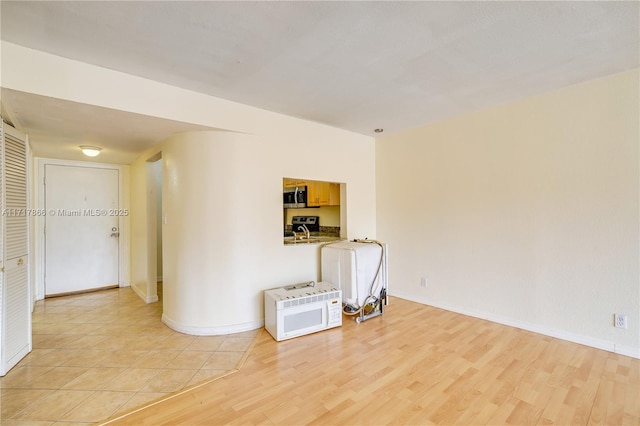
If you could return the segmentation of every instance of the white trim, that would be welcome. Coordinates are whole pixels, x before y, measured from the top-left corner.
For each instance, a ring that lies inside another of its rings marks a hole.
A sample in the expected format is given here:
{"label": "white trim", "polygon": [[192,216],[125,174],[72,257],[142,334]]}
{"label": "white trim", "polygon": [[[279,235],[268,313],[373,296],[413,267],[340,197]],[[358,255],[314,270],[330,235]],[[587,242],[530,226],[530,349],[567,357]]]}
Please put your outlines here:
{"label": "white trim", "polygon": [[[37,167],[34,171],[33,187],[37,195],[37,205],[33,208],[43,208],[45,198],[44,173],[46,165],[55,165],[81,167],[111,169],[118,170],[118,201],[120,209],[130,209],[124,198],[124,179],[126,166],[115,164],[78,161],[64,160],[36,157],[33,162],[37,162]],[[35,248],[34,253],[36,288],[35,300],[41,300],[45,298],[44,278],[45,270],[44,263],[45,259],[44,232],[45,216],[38,216],[35,222]],[[118,275],[119,287],[130,287],[129,272],[130,261],[127,248],[129,239],[128,235],[123,235],[129,228],[129,216],[120,216],[118,225],[120,230],[119,247],[119,268]]]}
{"label": "white trim", "polygon": [[[157,295],[149,297],[136,285],[130,285],[131,288],[146,304],[158,302],[159,300],[158,296]],[[142,284],[146,287],[146,282]]]}
{"label": "white trim", "polygon": [[201,336],[223,335],[236,333],[258,329],[264,326],[264,320],[226,326],[212,327],[192,326],[188,326],[180,324],[163,314],[162,317],[162,322],[172,329],[185,334]]}
{"label": "white trim", "polygon": [[453,306],[448,304],[406,294],[393,292],[393,296],[441,309],[497,323],[521,329],[556,338],[627,356],[638,359],[640,359],[640,348],[630,346],[620,345],[608,340],[600,339],[569,332],[562,330],[553,329],[530,323],[511,319],[487,312]]}
{"label": "white trim", "polygon": [[640,348],[635,348],[631,346],[622,345],[614,344],[614,351],[612,352],[619,354],[638,359],[640,359]]}

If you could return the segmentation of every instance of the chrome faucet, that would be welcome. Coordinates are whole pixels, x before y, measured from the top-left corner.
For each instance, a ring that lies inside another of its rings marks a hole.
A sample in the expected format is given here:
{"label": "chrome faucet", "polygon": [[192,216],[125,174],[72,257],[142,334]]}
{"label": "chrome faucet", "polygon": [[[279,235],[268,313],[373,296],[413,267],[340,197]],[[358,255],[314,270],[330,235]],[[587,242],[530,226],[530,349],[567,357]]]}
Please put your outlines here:
{"label": "chrome faucet", "polygon": [[305,224],[303,224],[298,226],[298,230],[304,232],[306,238],[309,239],[310,237],[310,232],[308,228],[307,228]]}

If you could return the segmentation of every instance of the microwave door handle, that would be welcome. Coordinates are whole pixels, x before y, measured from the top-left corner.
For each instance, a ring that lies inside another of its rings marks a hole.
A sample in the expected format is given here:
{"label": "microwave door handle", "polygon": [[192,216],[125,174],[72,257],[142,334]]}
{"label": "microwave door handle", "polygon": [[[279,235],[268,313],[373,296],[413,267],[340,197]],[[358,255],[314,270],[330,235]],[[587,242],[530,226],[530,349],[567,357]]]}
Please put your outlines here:
{"label": "microwave door handle", "polygon": [[295,188],[294,197],[294,203],[297,204],[298,202],[298,187]]}

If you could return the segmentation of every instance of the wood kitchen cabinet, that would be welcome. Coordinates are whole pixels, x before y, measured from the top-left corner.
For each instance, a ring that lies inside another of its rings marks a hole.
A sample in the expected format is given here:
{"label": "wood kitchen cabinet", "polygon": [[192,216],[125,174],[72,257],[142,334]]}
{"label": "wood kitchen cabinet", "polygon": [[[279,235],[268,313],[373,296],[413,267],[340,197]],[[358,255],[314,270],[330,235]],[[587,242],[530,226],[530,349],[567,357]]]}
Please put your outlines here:
{"label": "wood kitchen cabinet", "polygon": [[305,180],[289,178],[284,178],[283,180],[283,184],[285,188],[300,186],[308,186],[309,181]]}
{"label": "wood kitchen cabinet", "polygon": [[328,191],[324,187],[324,182],[313,181],[307,183],[307,207],[316,207],[326,205],[328,205]]}
{"label": "wood kitchen cabinet", "polygon": [[331,182],[307,180],[292,178],[283,178],[283,188],[291,188],[305,186],[307,187],[307,206],[310,207],[333,206],[340,206],[340,184]]}
{"label": "wood kitchen cabinet", "polygon": [[336,183],[329,183],[329,205],[332,206],[339,206],[340,204],[340,184]]}
{"label": "wood kitchen cabinet", "polygon": [[308,198],[307,203],[308,207],[331,206],[336,206],[340,205],[340,193],[339,184],[335,183],[316,181],[307,181]]}

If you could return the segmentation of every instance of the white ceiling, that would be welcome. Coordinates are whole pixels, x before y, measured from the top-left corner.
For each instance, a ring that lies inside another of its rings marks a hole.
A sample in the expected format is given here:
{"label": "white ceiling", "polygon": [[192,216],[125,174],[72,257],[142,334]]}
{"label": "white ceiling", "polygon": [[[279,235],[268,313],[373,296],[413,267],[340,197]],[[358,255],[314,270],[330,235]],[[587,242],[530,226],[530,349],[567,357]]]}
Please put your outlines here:
{"label": "white ceiling", "polygon": [[[301,2],[185,2],[181,1],[65,2],[1,1],[2,39],[19,45],[223,98],[369,135],[378,127],[392,132],[627,70],[640,66],[639,2],[628,2]],[[75,146],[74,137],[90,137],[94,126],[98,137],[104,137],[114,117],[139,123],[131,138],[112,148],[116,151],[138,151],[164,136],[150,130],[158,125],[158,120],[59,100],[44,100],[22,92],[3,93],[3,106],[35,140],[45,141],[45,135],[55,132],[56,139]],[[79,113],[92,120],[69,120]],[[58,148],[51,137],[49,152]],[[167,133],[180,124],[169,122]]]}
{"label": "white ceiling", "polygon": [[[41,96],[7,89],[2,89],[3,110],[5,105],[10,105],[14,112],[2,111],[4,116],[17,123],[21,129],[29,134],[29,140],[34,153],[40,157],[81,161],[105,162],[119,164],[130,164],[144,151],[171,135],[185,131],[211,130],[211,128],[188,123],[169,120]],[[97,146],[103,148],[99,157],[89,158],[83,155],[79,149],[80,145]]]}

